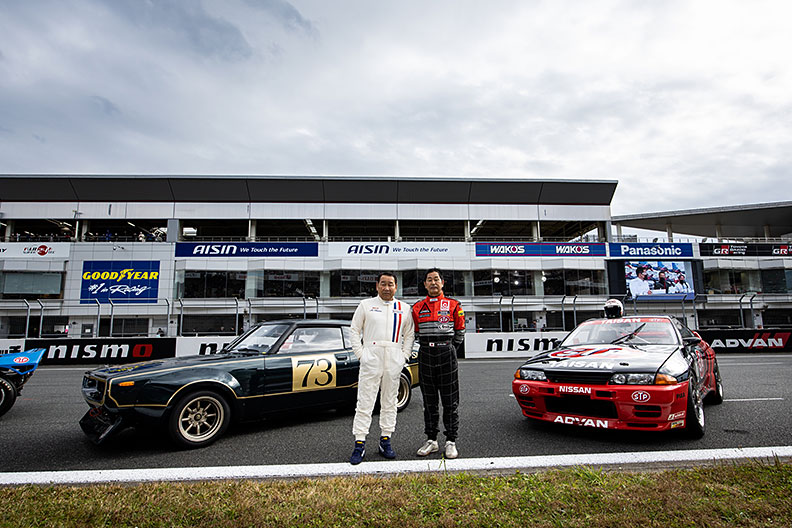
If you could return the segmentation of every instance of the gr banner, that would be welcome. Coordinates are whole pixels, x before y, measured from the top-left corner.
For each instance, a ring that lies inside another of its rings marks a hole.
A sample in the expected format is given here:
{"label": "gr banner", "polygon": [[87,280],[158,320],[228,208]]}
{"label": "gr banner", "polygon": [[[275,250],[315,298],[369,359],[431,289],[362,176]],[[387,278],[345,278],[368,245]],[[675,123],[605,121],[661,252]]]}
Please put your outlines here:
{"label": "gr banner", "polygon": [[465,358],[527,358],[555,347],[568,334],[564,332],[538,332],[488,333],[467,333],[465,339]]}
{"label": "gr banner", "polygon": [[752,244],[730,243],[700,243],[699,248],[700,256],[735,256],[739,257],[748,256],[787,257],[790,255],[789,248],[790,244]]}
{"label": "gr banner", "polygon": [[105,338],[79,339],[72,338],[52,339],[29,339],[25,341],[25,349],[38,348],[45,348],[46,352],[42,360],[42,364],[59,364],[63,365],[70,364],[76,365],[83,364],[123,364],[158,359],[171,358],[175,356],[176,344],[176,338],[155,337],[151,338],[138,338],[116,339]]}
{"label": "gr banner", "polygon": [[727,329],[725,330],[697,330],[702,338],[710,344],[716,353],[733,352],[753,353],[768,352],[792,352],[792,342],[790,338],[792,330],[784,329]]}

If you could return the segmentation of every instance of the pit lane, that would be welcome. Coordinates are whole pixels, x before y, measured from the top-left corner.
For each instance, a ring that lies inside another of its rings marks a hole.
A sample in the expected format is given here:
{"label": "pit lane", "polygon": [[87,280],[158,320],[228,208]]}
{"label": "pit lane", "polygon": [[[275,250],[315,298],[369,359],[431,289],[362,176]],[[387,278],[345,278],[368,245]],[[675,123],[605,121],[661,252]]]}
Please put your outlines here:
{"label": "pit lane", "polygon": [[[79,393],[83,370],[42,366],[28,384],[15,407],[0,420],[0,472],[166,468],[203,468],[343,463],[348,458],[352,444],[351,428],[352,414],[333,411],[294,413],[261,422],[234,426],[217,443],[205,449],[185,451],[175,449],[163,438],[149,432],[128,430],[104,446],[94,446],[84,436],[77,423],[87,408]],[[720,406],[706,406],[707,434],[702,440],[689,440],[673,435],[622,432],[539,423],[523,418],[510,392],[510,382],[520,360],[468,360],[460,362],[461,397],[459,450],[461,458],[489,460],[502,457],[541,457],[562,462],[564,455],[598,455],[658,452],[677,452],[682,460],[692,451],[788,446],[792,425],[789,416],[792,387],[787,378],[792,368],[792,354],[722,355],[718,358],[724,380],[726,401]],[[415,390],[409,409],[399,414],[394,446],[401,462],[423,461],[413,453],[424,440],[420,390]],[[381,459],[371,449],[365,460],[379,463]],[[375,439],[378,431],[375,417],[370,440]],[[428,468],[441,462],[436,456],[429,458]]]}

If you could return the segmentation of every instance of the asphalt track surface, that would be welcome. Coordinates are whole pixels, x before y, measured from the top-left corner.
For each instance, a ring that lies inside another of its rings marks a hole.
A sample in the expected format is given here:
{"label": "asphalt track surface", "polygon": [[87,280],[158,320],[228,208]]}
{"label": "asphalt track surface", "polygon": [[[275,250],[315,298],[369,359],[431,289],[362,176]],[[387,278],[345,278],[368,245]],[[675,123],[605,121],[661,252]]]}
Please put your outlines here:
{"label": "asphalt track surface", "polygon": [[[329,410],[304,412],[231,427],[225,436],[209,447],[196,450],[182,450],[172,447],[163,434],[151,430],[137,431],[131,428],[101,447],[88,442],[77,423],[87,409],[79,391],[84,368],[42,367],[36,372],[13,409],[0,419],[0,472],[208,467],[339,463],[347,460],[352,448],[352,414]],[[461,458],[557,456],[553,460],[563,460],[563,455],[638,453],[680,451],[680,455],[702,450],[786,446],[792,445],[792,405],[792,354],[720,355],[719,362],[724,381],[726,402],[706,407],[707,435],[701,440],[688,440],[674,434],[633,433],[540,423],[523,418],[511,393],[510,383],[519,360],[468,360],[460,362],[461,401],[459,450]],[[421,391],[415,388],[410,406],[398,416],[397,430],[393,440],[399,461],[423,460],[414,451],[424,442]],[[379,432],[376,415],[369,438],[373,448]],[[372,448],[365,461],[383,462]],[[428,460],[440,461],[435,453]]]}

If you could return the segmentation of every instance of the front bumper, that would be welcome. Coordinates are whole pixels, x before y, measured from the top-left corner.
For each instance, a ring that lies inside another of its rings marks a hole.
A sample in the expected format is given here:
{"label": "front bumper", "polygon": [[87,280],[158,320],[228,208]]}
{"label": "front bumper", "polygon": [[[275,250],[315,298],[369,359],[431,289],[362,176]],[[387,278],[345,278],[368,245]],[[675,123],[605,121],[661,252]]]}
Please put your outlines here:
{"label": "front bumper", "polygon": [[688,382],[672,385],[585,385],[532,381],[516,379],[512,383],[513,392],[524,416],[534,419],[565,424],[597,428],[624,430],[662,431],[685,427]]}
{"label": "front bumper", "polygon": [[81,419],[79,423],[83,431],[93,443],[98,445],[125,427],[125,420],[123,415],[110,413],[102,407],[91,407]]}

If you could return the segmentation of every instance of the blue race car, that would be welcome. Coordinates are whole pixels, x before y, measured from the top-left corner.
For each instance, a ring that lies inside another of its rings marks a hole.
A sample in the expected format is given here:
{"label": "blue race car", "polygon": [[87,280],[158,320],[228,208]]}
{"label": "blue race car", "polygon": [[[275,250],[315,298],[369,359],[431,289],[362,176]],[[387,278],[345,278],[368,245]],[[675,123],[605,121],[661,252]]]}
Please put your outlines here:
{"label": "blue race car", "polygon": [[14,404],[22,388],[36,370],[42,358],[47,350],[43,348],[27,350],[19,353],[0,355],[0,416],[3,416]]}

